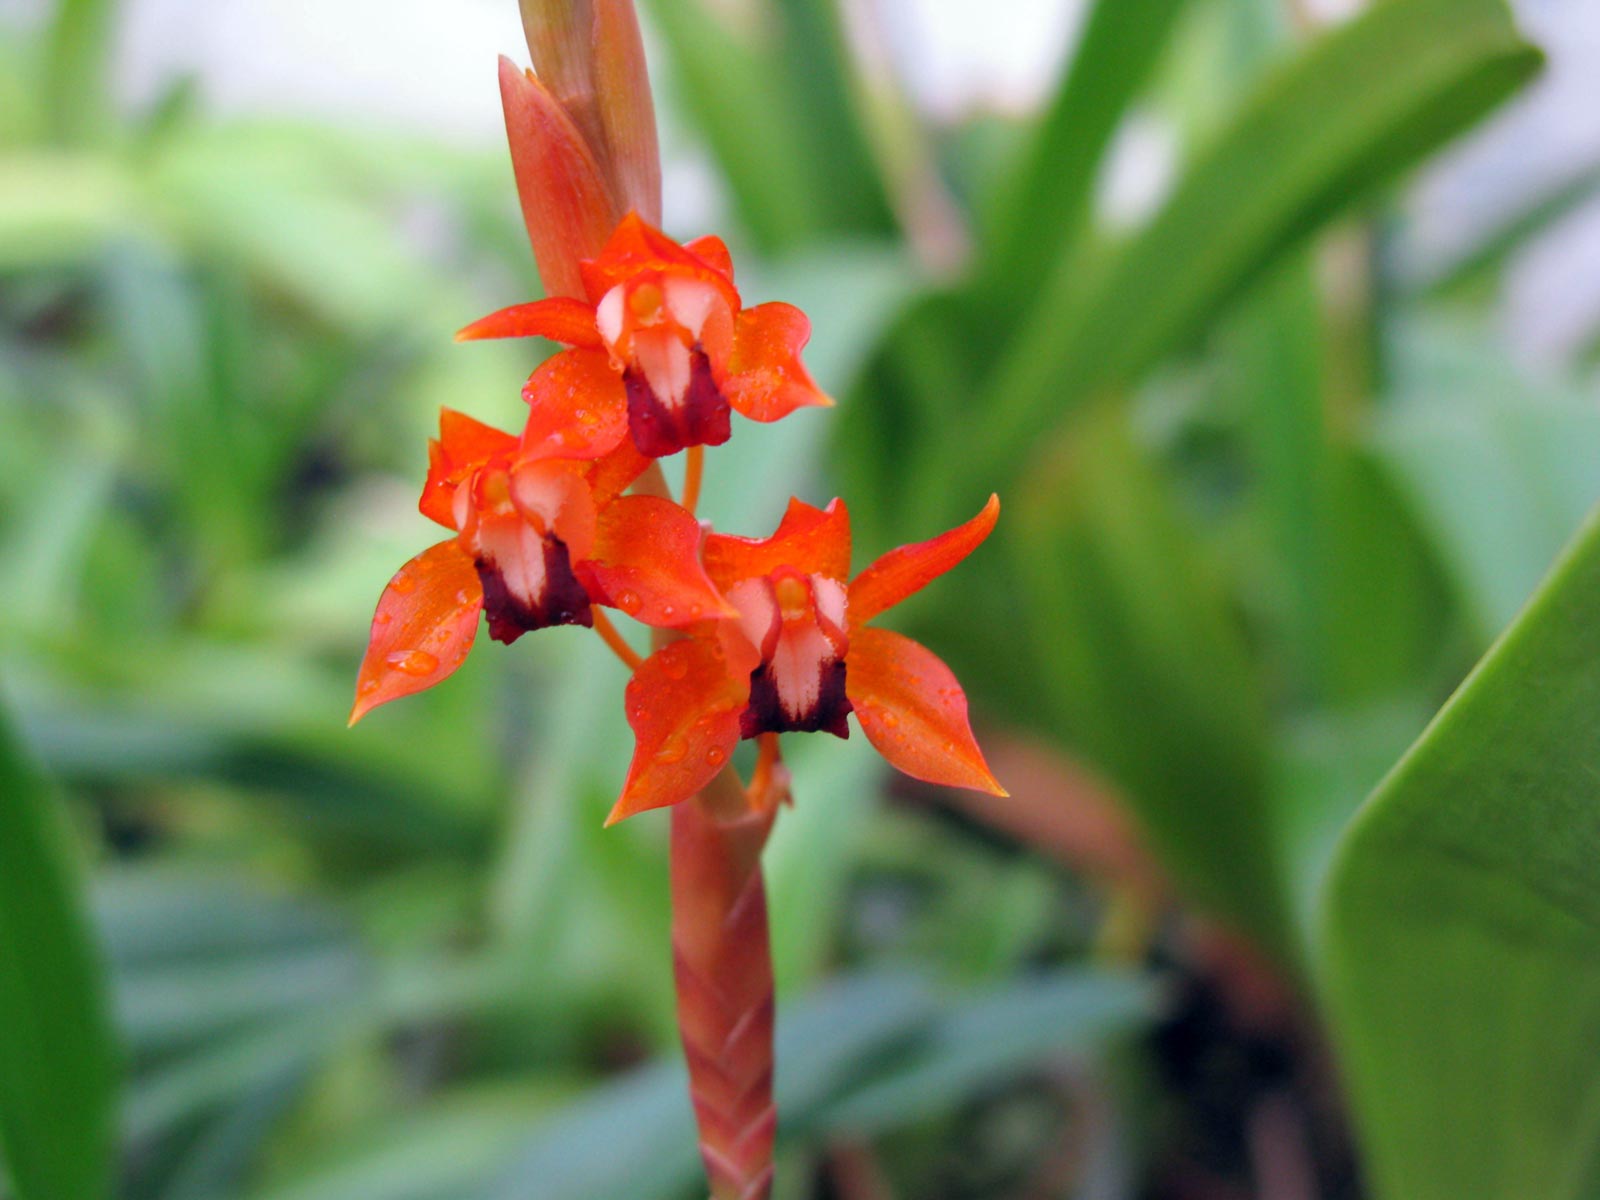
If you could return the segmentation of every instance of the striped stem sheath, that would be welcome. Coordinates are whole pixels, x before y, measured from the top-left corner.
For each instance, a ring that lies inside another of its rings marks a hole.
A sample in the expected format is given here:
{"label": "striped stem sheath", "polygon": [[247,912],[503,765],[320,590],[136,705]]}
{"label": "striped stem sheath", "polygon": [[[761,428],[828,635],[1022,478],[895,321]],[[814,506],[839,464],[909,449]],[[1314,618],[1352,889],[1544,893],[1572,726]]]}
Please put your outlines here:
{"label": "striped stem sheath", "polygon": [[773,813],[730,804],[717,805],[711,796],[716,784],[706,793],[673,807],[671,828],[672,936],[680,1031],[688,1065],[691,1091],[712,1200],[766,1200],[770,1193],[776,1117],[772,1094],[774,997],[767,910],[759,857],[772,827]]}

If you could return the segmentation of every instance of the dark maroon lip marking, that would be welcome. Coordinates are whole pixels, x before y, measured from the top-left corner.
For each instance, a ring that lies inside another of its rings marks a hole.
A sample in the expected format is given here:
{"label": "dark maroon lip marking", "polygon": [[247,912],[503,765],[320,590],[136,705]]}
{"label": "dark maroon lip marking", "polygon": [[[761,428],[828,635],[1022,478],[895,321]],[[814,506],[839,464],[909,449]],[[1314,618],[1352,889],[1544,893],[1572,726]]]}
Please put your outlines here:
{"label": "dark maroon lip marking", "polygon": [[631,435],[639,453],[652,458],[666,457],[694,445],[716,446],[727,442],[731,435],[731,408],[716,383],[704,349],[696,343],[691,352],[690,379],[682,406],[674,411],[659,399],[642,372],[630,366],[624,375]]}
{"label": "dark maroon lip marking", "polygon": [[841,657],[820,663],[821,684],[817,700],[807,711],[792,719],[783,707],[768,666],[765,662],[752,672],[749,704],[741,716],[741,738],[748,739],[766,733],[805,732],[827,732],[844,739],[849,738],[848,717],[853,708],[846,694],[846,663]]}
{"label": "dark maroon lip marking", "polygon": [[477,559],[476,566],[484,592],[484,610],[491,638],[508,645],[527,632],[562,624],[593,627],[593,616],[589,595],[576,578],[566,544],[552,534],[543,539],[546,582],[542,596],[536,605],[528,605],[510,591],[499,568],[491,560]]}

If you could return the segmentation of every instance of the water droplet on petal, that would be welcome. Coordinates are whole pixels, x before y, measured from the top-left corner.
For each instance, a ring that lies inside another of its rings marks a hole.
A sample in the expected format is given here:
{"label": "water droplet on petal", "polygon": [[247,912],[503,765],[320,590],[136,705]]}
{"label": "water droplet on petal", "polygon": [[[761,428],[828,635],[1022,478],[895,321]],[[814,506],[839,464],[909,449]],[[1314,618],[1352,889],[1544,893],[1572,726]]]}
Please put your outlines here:
{"label": "water droplet on petal", "polygon": [[382,627],[389,625],[392,620],[391,614],[380,612],[375,615],[373,623],[375,626]]}
{"label": "water droplet on petal", "polygon": [[395,592],[402,595],[408,594],[414,591],[416,586],[416,581],[409,569],[395,575],[391,581],[390,587]]}
{"label": "water droplet on petal", "polygon": [[642,606],[641,598],[633,591],[623,591],[616,598],[617,607],[629,615],[636,614]]}
{"label": "water droplet on petal", "polygon": [[361,683],[358,690],[361,695],[369,695],[377,690],[379,685],[377,681],[369,678]]}
{"label": "water droplet on petal", "polygon": [[658,750],[655,756],[658,762],[668,765],[680,762],[686,757],[687,751],[685,745],[680,741],[668,743]]}
{"label": "water droplet on petal", "polygon": [[385,658],[388,665],[406,674],[417,676],[423,676],[436,670],[440,665],[437,657],[430,653],[420,650],[407,650],[391,653]]}
{"label": "water droplet on petal", "polygon": [[679,656],[667,657],[663,664],[663,670],[667,677],[673,680],[681,680],[685,678],[688,672],[688,664]]}
{"label": "water droplet on petal", "polygon": [[885,711],[881,714],[881,721],[884,726],[891,729],[898,727],[899,723],[899,719],[893,712]]}

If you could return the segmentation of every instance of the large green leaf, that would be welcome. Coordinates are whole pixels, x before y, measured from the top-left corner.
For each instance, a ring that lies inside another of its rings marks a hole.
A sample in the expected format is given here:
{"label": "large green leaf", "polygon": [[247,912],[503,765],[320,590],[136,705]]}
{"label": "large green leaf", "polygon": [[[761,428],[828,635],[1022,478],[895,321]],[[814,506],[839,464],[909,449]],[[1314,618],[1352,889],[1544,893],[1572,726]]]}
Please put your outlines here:
{"label": "large green leaf", "polygon": [[1600,778],[1600,521],[1595,516],[1522,613],[1359,813],[1338,852],[1324,902],[1327,991],[1376,1194],[1386,1200],[1563,1200],[1585,1194],[1600,1132]]}
{"label": "large green leaf", "polygon": [[1047,285],[996,374],[973,423],[989,453],[967,457],[982,466],[1015,457],[1044,423],[1096,394],[1117,391],[1178,347],[1277,256],[1431,152],[1509,95],[1537,69],[1541,56],[1519,38],[1503,0],[1387,0],[1322,40],[1263,83],[1216,142],[1187,171],[1164,207],[1125,249],[1088,277],[1072,262]]}
{"label": "large green leaf", "polygon": [[26,762],[6,726],[0,722],[0,1148],[19,1200],[90,1200],[107,1195],[110,1180],[113,1100],[118,1072],[101,967],[83,911],[72,848],[54,796]]}

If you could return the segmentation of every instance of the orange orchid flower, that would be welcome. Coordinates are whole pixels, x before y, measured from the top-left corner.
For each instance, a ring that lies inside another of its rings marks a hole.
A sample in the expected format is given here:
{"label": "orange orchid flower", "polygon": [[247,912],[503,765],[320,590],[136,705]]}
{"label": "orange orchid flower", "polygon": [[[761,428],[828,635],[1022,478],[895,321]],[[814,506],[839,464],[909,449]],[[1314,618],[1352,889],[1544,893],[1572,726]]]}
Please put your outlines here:
{"label": "orange orchid flower", "polygon": [[563,624],[596,625],[595,604],[614,606],[647,624],[669,629],[731,612],[700,563],[702,527],[686,509],[658,496],[620,494],[649,464],[626,443],[595,459],[581,457],[593,448],[594,425],[552,431],[543,413],[534,412],[521,439],[448,409],[441,411],[441,437],[429,443],[430,469],[418,509],[456,534],[406,563],[380,597],[360,673],[351,724],[382,703],[431,687],[457,670],[475,640],[480,612],[486,616],[491,638],[508,644],[532,630]]}
{"label": "orange orchid flower", "polygon": [[933,539],[889,552],[848,582],[852,540],[847,509],[839,499],[822,510],[793,499],[774,536],[762,540],[711,534],[703,550],[707,572],[736,610],[738,617],[698,623],[638,667],[626,691],[627,716],[636,736],[635,754],[611,823],[646,809],[675,804],[702,790],[722,768],[741,739],[795,731],[825,731],[848,737],[847,715],[854,711],[868,740],[894,767],[919,780],[1003,795],[970,731],[965,694],[950,669],[930,651],[905,636],[867,626],[867,622],[958,564],[984,541],[998,520],[999,500],[993,496],[977,517]]}
{"label": "orange orchid flower", "polygon": [[[538,336],[573,347],[554,359],[564,366],[532,377],[524,394],[534,407],[569,413],[577,403],[611,429],[614,417],[626,417],[616,428],[630,432],[639,453],[657,459],[690,447],[720,445],[729,439],[731,410],[762,422],[776,421],[800,407],[833,403],[815,384],[799,359],[811,331],[808,319],[794,306],[775,301],[744,309],[734,284],[731,258],[722,240],[710,236],[681,245],[629,212],[598,256],[579,264],[587,301],[563,294],[503,309],[461,330],[458,340]],[[581,400],[571,382],[582,379]]]}

